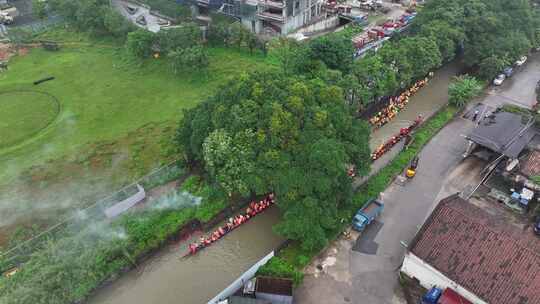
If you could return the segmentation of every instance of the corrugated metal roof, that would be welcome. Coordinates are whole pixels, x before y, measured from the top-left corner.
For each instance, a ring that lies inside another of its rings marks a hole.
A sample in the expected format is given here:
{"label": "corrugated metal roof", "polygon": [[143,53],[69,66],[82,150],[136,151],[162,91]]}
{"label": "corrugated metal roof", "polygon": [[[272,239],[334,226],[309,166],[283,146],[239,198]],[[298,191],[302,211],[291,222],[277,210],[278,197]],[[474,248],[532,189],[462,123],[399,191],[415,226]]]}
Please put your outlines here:
{"label": "corrugated metal roof", "polygon": [[292,296],[293,286],[293,281],[290,279],[282,278],[278,278],[259,276],[256,281],[256,286],[255,291],[264,293],[281,295]]}
{"label": "corrugated metal roof", "polygon": [[532,129],[532,122],[520,115],[507,112],[497,112],[488,117],[483,119],[480,124],[476,127],[468,137],[472,141],[491,150],[505,155],[512,158],[517,158],[521,152],[533,138],[535,134],[534,129]]}
{"label": "corrugated metal roof", "polygon": [[540,304],[540,240],[530,231],[524,231],[509,223],[503,218],[487,212],[455,195],[441,201],[424,224],[411,244],[411,252],[466,289],[491,304]]}

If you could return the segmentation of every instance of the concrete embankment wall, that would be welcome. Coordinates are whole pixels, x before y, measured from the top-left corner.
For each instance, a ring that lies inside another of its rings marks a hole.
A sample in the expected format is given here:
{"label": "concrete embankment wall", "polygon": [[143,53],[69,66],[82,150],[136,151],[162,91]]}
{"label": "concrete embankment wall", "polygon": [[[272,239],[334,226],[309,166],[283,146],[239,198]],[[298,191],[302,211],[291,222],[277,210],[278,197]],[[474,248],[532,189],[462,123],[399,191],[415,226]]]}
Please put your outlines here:
{"label": "concrete embankment wall", "polygon": [[306,34],[307,33],[313,33],[327,30],[333,28],[337,27],[339,24],[339,20],[338,16],[334,16],[332,17],[323,19],[310,25],[304,27],[298,30],[297,32]]}
{"label": "concrete embankment wall", "polygon": [[224,300],[231,296],[239,289],[243,286],[245,282],[249,281],[250,279],[254,277],[258,269],[265,264],[274,256],[274,251],[272,251],[256,263],[245,272],[226,288],[216,296],[207,303],[210,304],[216,304],[220,302],[218,301]]}

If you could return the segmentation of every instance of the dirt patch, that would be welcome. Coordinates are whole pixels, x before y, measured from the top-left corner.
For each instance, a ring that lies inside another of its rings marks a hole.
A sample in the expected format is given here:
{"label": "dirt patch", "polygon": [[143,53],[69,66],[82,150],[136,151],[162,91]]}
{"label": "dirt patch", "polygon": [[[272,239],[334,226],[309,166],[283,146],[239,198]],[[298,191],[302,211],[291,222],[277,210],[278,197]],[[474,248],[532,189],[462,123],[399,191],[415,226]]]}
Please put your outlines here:
{"label": "dirt patch", "polygon": [[20,56],[24,56],[28,54],[29,50],[28,48],[20,48],[17,50],[17,54]]}
{"label": "dirt patch", "polygon": [[0,61],[7,61],[13,56],[16,54],[16,50],[13,48],[11,44],[4,43],[0,43]]}
{"label": "dirt patch", "polygon": [[410,277],[403,273],[400,273],[399,280],[400,284],[406,300],[408,304],[416,304],[421,302],[422,297],[428,290],[420,285],[418,280]]}

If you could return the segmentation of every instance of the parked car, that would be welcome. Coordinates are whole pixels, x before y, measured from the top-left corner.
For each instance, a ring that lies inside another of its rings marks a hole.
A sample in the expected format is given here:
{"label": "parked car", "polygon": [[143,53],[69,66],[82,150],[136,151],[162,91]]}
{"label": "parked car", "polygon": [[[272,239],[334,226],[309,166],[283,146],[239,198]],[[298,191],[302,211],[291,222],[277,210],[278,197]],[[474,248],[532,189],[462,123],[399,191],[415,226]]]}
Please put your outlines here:
{"label": "parked car", "polygon": [[527,56],[522,56],[520,59],[515,62],[515,65],[518,66],[518,67],[523,65],[527,60],[528,59]]}
{"label": "parked car", "polygon": [[503,71],[503,73],[506,77],[510,77],[512,76],[514,71],[512,67],[506,67]]}
{"label": "parked car", "polygon": [[427,291],[422,297],[421,302],[421,304],[436,304],[440,302],[438,301],[442,294],[442,289],[437,287],[433,287]]}
{"label": "parked car", "polygon": [[493,84],[497,86],[503,85],[502,84],[506,78],[505,74],[500,74],[493,80]]}
{"label": "parked car", "polygon": [[540,80],[539,80],[536,85],[536,89],[535,89],[537,97],[536,98],[539,103],[540,103]]}

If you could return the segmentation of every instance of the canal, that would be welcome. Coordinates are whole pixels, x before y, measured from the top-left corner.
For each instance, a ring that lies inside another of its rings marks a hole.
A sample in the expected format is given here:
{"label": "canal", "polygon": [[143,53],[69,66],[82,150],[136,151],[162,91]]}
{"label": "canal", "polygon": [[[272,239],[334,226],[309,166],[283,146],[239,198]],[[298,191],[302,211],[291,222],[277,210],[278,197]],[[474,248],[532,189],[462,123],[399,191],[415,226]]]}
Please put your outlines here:
{"label": "canal", "polygon": [[[278,208],[274,206],[229,234],[219,241],[195,256],[183,259],[182,257],[187,251],[187,245],[190,240],[177,245],[171,245],[164,248],[157,254],[141,264],[135,269],[123,275],[117,280],[101,289],[87,302],[91,304],[125,304],[146,303],[175,304],[199,304],[206,303],[236,279],[245,271],[280,244],[284,239],[272,232],[272,226],[279,222],[280,216]],[[196,239],[201,235],[195,235],[192,240]]]}
{"label": "canal", "polygon": [[[183,304],[197,304],[206,303],[258,261],[281,243],[284,240],[272,231],[272,226],[280,220],[279,208],[274,207],[233,232],[215,244],[201,252],[196,256],[185,259],[180,258],[187,250],[188,240],[179,245],[167,246],[137,268],[125,274],[109,285],[97,291],[95,295],[88,300],[89,304],[129,304],[138,303]],[[394,120],[373,133],[370,144],[373,148],[382,143],[399,131],[400,128],[408,126],[418,115],[430,116],[448,101],[447,91],[451,78],[459,73],[462,65],[451,63],[437,71],[429,84],[412,97],[408,105]]]}
{"label": "canal", "polygon": [[378,146],[386,142],[389,138],[398,133],[400,128],[407,127],[420,115],[428,118],[448,102],[448,86],[452,78],[460,73],[464,66],[455,61],[446,65],[435,72],[433,77],[428,84],[414,95],[410,100],[406,107],[400,112],[396,118],[387,124],[373,132],[370,143],[372,151]]}

